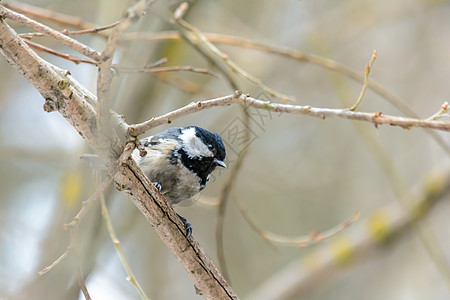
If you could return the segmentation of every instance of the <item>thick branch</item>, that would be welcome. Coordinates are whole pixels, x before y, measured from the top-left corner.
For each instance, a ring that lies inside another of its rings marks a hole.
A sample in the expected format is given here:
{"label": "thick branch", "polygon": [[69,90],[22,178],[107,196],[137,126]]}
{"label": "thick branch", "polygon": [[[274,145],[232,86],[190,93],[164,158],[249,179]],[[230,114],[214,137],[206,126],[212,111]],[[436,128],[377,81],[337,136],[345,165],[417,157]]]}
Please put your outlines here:
{"label": "thick branch", "polygon": [[[0,52],[5,56],[9,63],[28,79],[46,100],[44,107],[47,111],[58,110],[75,128],[86,141],[111,169],[117,164],[116,160],[123,149],[111,149],[111,145],[116,145],[116,141],[110,141],[110,146],[99,142],[96,124],[96,114],[92,106],[89,102],[94,103],[95,99],[88,93],[61,70],[50,64],[36,55],[4,21],[0,18]],[[126,164],[122,165],[116,175],[115,180],[122,185],[131,196],[132,201],[144,215],[192,278],[199,293],[208,299],[237,299],[237,297],[223,278],[211,261],[193,238],[185,239],[184,226],[175,213],[156,189],[148,180],[133,160],[129,159]],[[111,128],[115,129],[122,128],[121,120],[113,115],[112,119],[116,121]],[[121,135],[125,132],[117,132]]]}

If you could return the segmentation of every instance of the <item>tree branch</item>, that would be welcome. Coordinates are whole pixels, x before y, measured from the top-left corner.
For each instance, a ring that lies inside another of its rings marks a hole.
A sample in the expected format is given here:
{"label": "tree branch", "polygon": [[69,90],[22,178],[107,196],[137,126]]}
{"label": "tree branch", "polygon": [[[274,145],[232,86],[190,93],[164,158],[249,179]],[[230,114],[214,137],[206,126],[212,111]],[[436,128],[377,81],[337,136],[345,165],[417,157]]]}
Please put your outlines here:
{"label": "tree branch", "polygon": [[92,60],[76,57],[68,54],[62,53],[44,46],[25,39],[24,38],[24,42],[35,50],[45,52],[64,59],[74,62],[75,64],[86,63],[94,65],[97,65],[97,62]]}
{"label": "tree branch", "polygon": [[371,123],[376,126],[384,124],[388,124],[392,126],[398,126],[407,129],[418,127],[450,131],[450,122],[428,120],[413,118],[408,118],[384,115],[380,112],[372,113],[351,111],[347,109],[338,109],[320,108],[308,106],[294,105],[274,103],[270,101],[264,101],[250,97],[237,90],[233,95],[230,95],[208,100],[193,102],[183,107],[158,117],[155,117],[145,122],[137,124],[130,125],[129,129],[130,135],[137,136],[144,133],[148,130],[163,124],[169,124],[175,119],[199,111],[220,106],[228,106],[232,104],[239,104],[246,107],[250,106],[258,109],[262,109],[275,112],[296,114],[300,114],[323,119],[330,117],[335,117],[345,119],[363,121]]}
{"label": "tree branch", "polygon": [[[46,100],[43,108],[47,111],[58,110],[80,134],[88,144],[103,160],[108,168],[112,169],[121,153],[128,150],[123,150],[123,145],[111,140],[109,144],[101,143],[98,137],[98,129],[96,125],[96,113],[91,104],[96,101],[83,87],[69,77],[66,72],[50,64],[35,54],[23,41],[4,21],[0,18],[0,51],[12,66],[16,68],[23,76],[27,78]],[[164,243],[170,248],[174,255],[183,266],[194,281],[197,291],[208,299],[236,299],[238,298],[193,237],[186,239],[183,225],[176,214],[156,188],[152,185],[134,161],[130,157],[119,169],[114,179],[129,193],[133,202],[154,228]],[[115,134],[125,139],[125,133],[126,124],[114,114],[110,114],[113,124],[110,130],[116,130]],[[5,11],[0,5],[0,12]],[[121,149],[118,145],[122,145]]]}
{"label": "tree branch", "polygon": [[112,62],[116,48],[117,43],[122,33],[130,26],[132,22],[137,21],[145,12],[152,0],[141,0],[127,10],[125,16],[117,23],[109,37],[106,45],[100,56],[100,62],[98,65],[97,88],[97,124],[100,129],[104,129],[106,134],[110,126],[109,119],[106,117],[109,113],[110,106],[109,103],[109,96],[110,86],[113,76],[111,68],[112,66]]}
{"label": "tree branch", "polygon": [[85,45],[55,30],[51,28],[33,20],[25,16],[12,11],[6,8],[2,5],[0,5],[0,17],[7,18],[13,20],[25,26],[33,29],[41,33],[49,36],[61,42],[67,46],[80,53],[96,61],[100,60],[100,54],[96,51]]}
{"label": "tree branch", "polygon": [[270,97],[275,97],[284,101],[296,102],[295,97],[281,93],[276,90],[271,88],[266,85],[258,78],[252,75],[238,65],[233,61],[230,58],[227,54],[223,52],[210,42],[206,36],[198,29],[193,25],[189,23],[182,19],[183,16],[188,7],[188,3],[184,1],[177,9],[174,14],[174,18],[175,22],[181,26],[186,31],[194,36],[196,40],[205,45],[206,48],[218,58],[220,58],[225,65],[234,73],[236,73],[248,81],[258,86],[267,93]]}

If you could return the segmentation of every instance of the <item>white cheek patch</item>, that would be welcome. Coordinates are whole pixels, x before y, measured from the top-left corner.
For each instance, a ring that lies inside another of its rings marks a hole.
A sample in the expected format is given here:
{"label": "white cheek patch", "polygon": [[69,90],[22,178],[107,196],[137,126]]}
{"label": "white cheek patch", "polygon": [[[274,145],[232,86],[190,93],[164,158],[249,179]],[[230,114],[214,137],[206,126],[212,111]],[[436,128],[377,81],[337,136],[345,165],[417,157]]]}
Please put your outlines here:
{"label": "white cheek patch", "polygon": [[202,157],[206,156],[209,157],[213,157],[213,154],[203,142],[196,136],[195,132],[195,128],[189,128],[184,130],[183,130],[181,135],[180,137],[183,142],[184,146],[183,148],[190,157]]}

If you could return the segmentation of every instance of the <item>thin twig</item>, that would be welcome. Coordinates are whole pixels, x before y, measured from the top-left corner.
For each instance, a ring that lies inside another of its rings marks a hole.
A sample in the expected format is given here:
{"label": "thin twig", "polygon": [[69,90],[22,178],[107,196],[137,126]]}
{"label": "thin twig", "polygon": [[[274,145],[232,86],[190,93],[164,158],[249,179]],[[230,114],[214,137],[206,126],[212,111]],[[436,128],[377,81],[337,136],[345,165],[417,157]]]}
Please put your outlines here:
{"label": "thin twig", "polygon": [[[170,78],[163,73],[161,73],[155,72],[157,73],[152,73],[154,77],[155,77],[160,80],[184,91],[191,94],[197,94],[201,89],[201,87],[192,83],[179,78]],[[146,67],[149,68],[154,68],[158,67],[167,62],[168,62],[168,58],[163,58]]]}
{"label": "thin twig", "polygon": [[70,223],[64,225],[65,230],[73,230],[71,229],[77,227],[79,222],[84,216],[88,210],[88,209],[100,196],[113,180],[113,176],[107,176],[93,194],[87,200],[82,202],[82,206],[80,210]]}
{"label": "thin twig", "polygon": [[369,82],[369,74],[372,68],[374,62],[377,56],[377,53],[375,49],[373,52],[373,54],[368,64],[365,68],[365,75],[363,85],[359,96],[356,102],[349,110],[354,111],[355,111],[361,102],[365,94],[367,86]]}
{"label": "thin twig", "polygon": [[[84,276],[81,267],[80,261],[80,257],[78,253],[75,248],[74,248],[77,258],[77,277],[79,285],[80,288],[86,300],[91,300],[91,298],[85,283]],[[76,240],[76,236],[72,237],[71,238],[71,239]],[[77,234],[73,232],[70,234],[74,235]]]}
{"label": "thin twig", "polygon": [[94,202],[97,199],[101,196],[112,181],[114,177],[120,166],[122,166],[128,159],[130,157],[135,145],[132,141],[126,144],[123,152],[119,158],[116,164],[112,168],[111,175],[107,176],[94,192],[87,200],[82,202],[82,206],[80,210],[70,223],[64,225],[65,230],[69,230],[71,237],[71,241],[69,245],[63,254],[51,264],[38,272],[39,275],[43,275],[52,269],[62,261],[75,246],[76,241],[75,239],[78,226],[80,221],[86,213],[88,209]]}
{"label": "thin twig", "polygon": [[152,75],[161,81],[177,88],[185,92],[190,94],[195,95],[201,92],[204,87],[204,86],[185,80],[181,78],[171,77],[166,74],[168,73],[152,73]]}
{"label": "thin twig", "polygon": [[[111,24],[99,27],[95,27],[81,30],[71,31],[70,31],[66,29],[62,30],[61,33],[68,36],[76,35],[89,34],[95,34],[112,28],[118,25],[120,21],[120,20],[117,21]],[[26,33],[18,34],[23,38],[25,38],[30,39],[34,37],[41,37],[45,36],[45,35],[39,32],[33,32],[31,33]]]}
{"label": "thin twig", "polygon": [[10,19],[15,21],[22,25],[33,29],[37,31],[53,38],[59,41],[65,45],[82,54],[96,61],[100,60],[100,54],[96,51],[85,45],[55,30],[51,28],[33,20],[25,16],[12,11],[0,5],[0,17]]}
{"label": "thin twig", "polygon": [[43,19],[59,24],[76,28],[84,29],[88,29],[96,26],[92,24],[85,22],[81,18],[57,12],[51,10],[36,6],[34,6],[17,1],[2,1],[6,3],[3,4],[10,9],[28,16],[31,17]]}
{"label": "thin twig", "polygon": [[58,259],[57,259],[51,264],[38,272],[39,275],[43,275],[54,268],[56,266],[67,256],[72,249],[71,245],[69,245],[63,253],[62,253]]}
{"label": "thin twig", "polygon": [[448,102],[444,102],[441,106],[441,107],[440,111],[435,114],[427,119],[428,120],[436,120],[444,116],[448,116],[449,109],[449,105]]}
{"label": "thin twig", "polygon": [[76,244],[76,234],[78,227],[79,222],[84,216],[88,210],[88,209],[103,192],[109,185],[112,182],[113,178],[112,176],[107,176],[93,194],[85,201],[82,202],[82,206],[80,210],[70,223],[64,225],[64,230],[69,230],[71,239],[70,243],[64,252],[52,263],[37,273],[40,275],[43,275],[55,267],[68,255],[70,251],[74,249]]}
{"label": "thin twig", "polygon": [[168,60],[165,56],[164,58],[162,58],[147,66],[149,68],[154,67],[158,67],[168,62]]}
{"label": "thin twig", "polygon": [[185,71],[203,74],[210,75],[216,78],[219,78],[219,75],[213,72],[206,68],[198,68],[190,66],[171,66],[169,67],[151,67],[137,68],[115,67],[119,72],[126,73],[135,73],[139,72],[146,73],[155,73],[168,72]]}
{"label": "thin twig", "polygon": [[301,236],[289,237],[277,234],[264,229],[257,225],[255,221],[251,218],[249,214],[237,200],[236,202],[238,207],[245,220],[249,223],[252,229],[257,233],[265,240],[270,243],[285,246],[297,247],[300,248],[309,246],[323,241],[341,232],[346,229],[351,225],[358,220],[360,216],[359,212],[355,213],[351,218],[342,222],[334,227],[322,232],[312,231],[309,235]]}
{"label": "thin twig", "polygon": [[[229,200],[230,194],[237,180],[239,172],[243,163],[248,152],[248,149],[246,149],[240,153],[232,170],[231,171],[219,197],[219,204],[217,214],[216,234],[217,248],[217,253],[219,264],[221,268],[222,273],[228,282],[230,282],[230,278],[229,273],[227,267],[225,256],[223,236],[224,222],[226,206]],[[244,140],[248,140],[250,134],[248,129],[246,129],[244,135]],[[249,116],[246,112],[244,115],[245,117],[244,122],[248,125],[249,120]]]}
{"label": "thin twig", "polygon": [[108,212],[103,193],[100,196],[101,210],[108,232],[113,243],[119,256],[119,258],[128,275],[127,280],[134,285],[140,295],[141,299],[146,300],[150,299],[146,295],[140,284],[137,280],[133,273],[131,268],[126,258],[123,250],[120,244],[120,240],[118,239],[112,224],[111,219]]}
{"label": "thin twig", "polygon": [[92,60],[82,58],[73,56],[65,53],[62,53],[44,46],[25,39],[24,38],[24,42],[31,47],[36,50],[45,52],[56,56],[70,61],[74,62],[75,64],[86,63],[94,65],[97,65],[97,62]]}
{"label": "thin twig", "polygon": [[[204,47],[203,48],[203,44],[197,42],[197,39],[196,39],[180,25],[171,18],[170,17],[166,20],[174,25],[173,26],[179,31],[178,37],[179,36],[190,45],[194,49],[207,60],[211,67],[216,67],[220,73],[224,76],[225,80],[229,83],[232,89],[235,90],[239,89],[239,88],[230,71],[229,68],[220,63],[222,59]],[[188,7],[188,6],[182,4],[183,8],[176,10],[176,13],[179,12],[185,13]],[[180,17],[179,15],[176,17]]]}
{"label": "thin twig", "polygon": [[79,284],[80,289],[81,289],[86,300],[90,300],[93,298],[91,298],[89,293],[85,284],[84,277],[82,273],[81,266],[78,265],[77,268],[77,276]]}
{"label": "thin twig", "polygon": [[192,34],[197,40],[201,42],[213,53],[219,58],[228,66],[231,71],[236,73],[252,83],[258,86],[263,90],[271,97],[275,97],[284,101],[290,101],[294,102],[296,101],[294,97],[281,93],[267,86],[259,79],[253,76],[231,60],[229,56],[220,50],[213,44],[209,41],[207,37],[197,28],[191,24],[183,20],[182,17],[184,13],[188,6],[186,2],[182,3],[174,13],[174,20],[181,26],[186,30]]}
{"label": "thin twig", "polygon": [[[263,42],[248,39],[242,37],[216,33],[203,33],[211,43],[229,45],[252,49],[277,55],[302,62],[310,63],[339,73],[356,81],[362,83],[364,82],[364,77],[358,71],[341,64],[336,61],[316,55],[304,53],[297,50],[284,47],[270,45]],[[384,98],[390,103],[410,117],[419,118],[398,96],[391,93],[380,84],[371,78],[368,83],[368,88],[372,90]],[[165,40],[179,40],[181,37],[180,33],[172,31],[166,31],[164,32],[154,33],[150,34],[146,33],[128,33],[123,36],[124,41],[135,40],[148,40],[152,41]]]}
{"label": "thin twig", "polygon": [[256,224],[247,212],[235,197],[234,201],[238,207],[238,208],[244,219],[250,227],[253,230],[259,235],[262,237],[263,241],[265,241],[274,251],[279,252],[279,250],[274,243],[265,237],[265,233],[266,231]]}

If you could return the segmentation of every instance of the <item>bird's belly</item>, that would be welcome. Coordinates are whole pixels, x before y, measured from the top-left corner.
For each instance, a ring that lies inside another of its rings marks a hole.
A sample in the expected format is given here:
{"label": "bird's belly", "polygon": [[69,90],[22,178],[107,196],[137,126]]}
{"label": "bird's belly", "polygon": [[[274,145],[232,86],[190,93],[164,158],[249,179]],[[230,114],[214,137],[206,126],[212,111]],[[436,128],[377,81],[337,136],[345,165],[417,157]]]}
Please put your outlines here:
{"label": "bird's belly", "polygon": [[161,186],[161,192],[171,205],[177,204],[183,201],[188,200],[195,195],[200,192],[200,180],[198,176],[187,169],[179,165],[170,165],[162,171],[153,169],[145,172],[151,181],[159,183]]}
{"label": "bird's belly", "polygon": [[200,181],[198,177],[194,174],[188,170],[179,170],[168,170],[155,174],[152,181],[158,182],[162,186],[161,193],[164,195],[171,205],[177,204],[183,201],[188,200],[195,195],[200,192]]}
{"label": "bird's belly", "polygon": [[197,175],[178,163],[176,164],[171,164],[166,155],[160,151],[150,150],[145,160],[139,157],[136,149],[133,153],[133,157],[140,165],[142,169],[147,176],[153,183],[157,182],[161,187],[161,192],[172,206],[173,205],[189,199],[200,192],[200,179]]}

